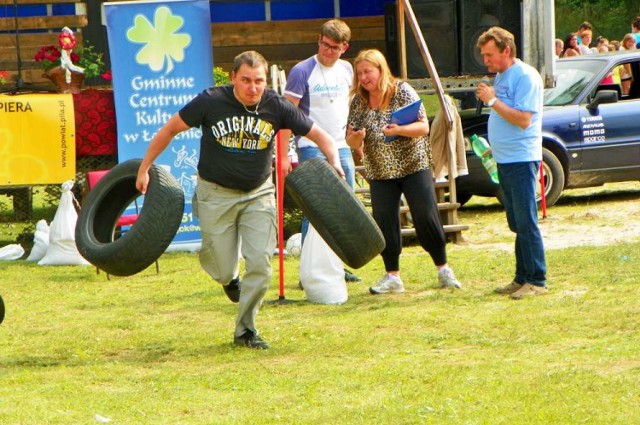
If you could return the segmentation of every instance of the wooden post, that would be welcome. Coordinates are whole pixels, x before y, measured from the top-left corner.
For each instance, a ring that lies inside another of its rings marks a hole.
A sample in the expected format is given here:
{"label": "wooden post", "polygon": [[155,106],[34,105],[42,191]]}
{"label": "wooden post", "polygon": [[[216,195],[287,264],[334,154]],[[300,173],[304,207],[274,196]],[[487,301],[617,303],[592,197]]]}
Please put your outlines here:
{"label": "wooden post", "polygon": [[[397,21],[398,29],[397,33],[399,41],[399,57],[401,78],[406,79],[407,75],[405,32],[404,18],[406,13],[411,29],[418,44],[419,50],[423,59],[439,100],[440,105],[445,115],[447,130],[450,130],[453,125],[453,114],[450,105],[445,96],[444,90],[434,63],[419,25],[409,1],[410,0],[398,0],[398,17]],[[447,183],[449,196],[449,207],[444,214],[445,225],[458,226],[457,211],[458,207],[455,180],[450,175]],[[462,242],[461,230],[454,232],[454,242]],[[447,187],[438,187],[439,197],[444,198],[444,193],[447,189]],[[449,169],[452,159],[447,153],[447,165]]]}
{"label": "wooden post", "polygon": [[409,1],[410,0],[398,0],[398,18],[399,32],[398,30],[399,39],[403,41],[400,54],[403,72],[406,79],[406,52],[404,40],[405,39],[404,28],[404,15],[399,14],[404,11],[407,15],[408,20],[418,45],[419,50],[424,61],[430,76],[433,81],[441,107],[445,112],[449,128],[453,123],[453,119],[448,102],[444,99],[445,94],[436,69],[421,30]]}
{"label": "wooden post", "polygon": [[401,78],[406,80],[408,76],[406,54],[406,44],[405,27],[404,14],[405,12],[404,1],[397,1],[397,17],[396,21],[397,25],[397,29],[396,33],[398,37],[398,46],[397,46],[399,55],[398,55],[400,79]]}

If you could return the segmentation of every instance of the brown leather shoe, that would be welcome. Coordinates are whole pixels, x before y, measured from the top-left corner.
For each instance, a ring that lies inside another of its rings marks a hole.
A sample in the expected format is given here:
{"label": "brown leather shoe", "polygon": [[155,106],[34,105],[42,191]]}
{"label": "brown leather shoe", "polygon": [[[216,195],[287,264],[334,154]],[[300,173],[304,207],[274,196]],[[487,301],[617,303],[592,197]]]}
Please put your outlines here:
{"label": "brown leather shoe", "polygon": [[512,281],[511,283],[503,287],[496,288],[495,287],[494,292],[498,294],[507,295],[514,293],[523,287],[525,285]]}
{"label": "brown leather shoe", "polygon": [[526,283],[518,290],[510,294],[510,298],[515,300],[519,300],[525,297],[548,294],[548,289],[544,286],[539,286],[528,283]]}

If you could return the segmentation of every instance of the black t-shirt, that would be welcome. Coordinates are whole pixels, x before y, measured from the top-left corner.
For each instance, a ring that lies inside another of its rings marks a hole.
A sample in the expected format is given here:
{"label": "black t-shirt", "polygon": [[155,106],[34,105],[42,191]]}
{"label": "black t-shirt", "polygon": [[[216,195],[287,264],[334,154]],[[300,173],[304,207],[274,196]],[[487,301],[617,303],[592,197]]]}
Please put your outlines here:
{"label": "black t-shirt", "polygon": [[198,171],[201,178],[227,188],[245,191],[250,191],[262,185],[271,174],[274,144],[277,132],[282,128],[289,129],[295,134],[306,135],[314,123],[289,101],[269,88],[265,90],[258,107],[258,114],[247,112],[234,96],[231,85],[206,89],[181,109],[178,114],[186,124],[192,127],[200,127],[202,131]]}

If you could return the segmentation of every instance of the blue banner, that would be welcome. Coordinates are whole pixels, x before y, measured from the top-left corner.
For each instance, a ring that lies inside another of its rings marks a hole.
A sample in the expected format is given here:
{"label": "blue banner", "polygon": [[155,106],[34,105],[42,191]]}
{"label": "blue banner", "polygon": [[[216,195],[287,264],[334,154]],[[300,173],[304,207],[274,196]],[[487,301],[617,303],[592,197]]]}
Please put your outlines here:
{"label": "blue banner", "polygon": [[[167,0],[162,1],[140,1],[108,2],[104,4],[112,72],[118,136],[118,161],[122,162],[132,158],[142,158],[154,135],[170,117],[203,90],[214,85],[209,0]],[[178,135],[158,158],[155,164],[168,168],[180,183],[185,193],[186,204],[182,223],[169,250],[199,250],[201,238],[199,224],[192,213],[191,201],[195,188],[201,130],[193,128]]]}

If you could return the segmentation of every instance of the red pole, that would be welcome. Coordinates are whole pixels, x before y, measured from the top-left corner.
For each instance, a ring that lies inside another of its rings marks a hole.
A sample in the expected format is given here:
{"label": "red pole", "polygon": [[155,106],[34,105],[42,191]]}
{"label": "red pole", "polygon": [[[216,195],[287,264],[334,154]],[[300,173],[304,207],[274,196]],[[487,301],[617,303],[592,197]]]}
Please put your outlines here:
{"label": "red pole", "polygon": [[296,302],[295,300],[289,300],[285,299],[284,290],[284,178],[281,165],[281,149],[280,145],[281,135],[279,132],[276,136],[276,190],[277,212],[278,240],[279,268],[279,296],[277,300],[267,302],[267,303],[282,305],[288,304]]}
{"label": "red pole", "polygon": [[544,174],[544,166],[543,161],[541,161],[540,168],[540,174],[541,196],[541,203],[540,201],[542,211],[542,215],[543,219],[547,218],[546,209],[545,183]]}
{"label": "red pole", "polygon": [[284,178],[282,174],[281,163],[281,157],[280,132],[278,132],[276,136],[276,179],[277,185],[276,190],[278,229],[279,273],[279,299],[284,299],[284,215],[283,210],[284,196]]}

